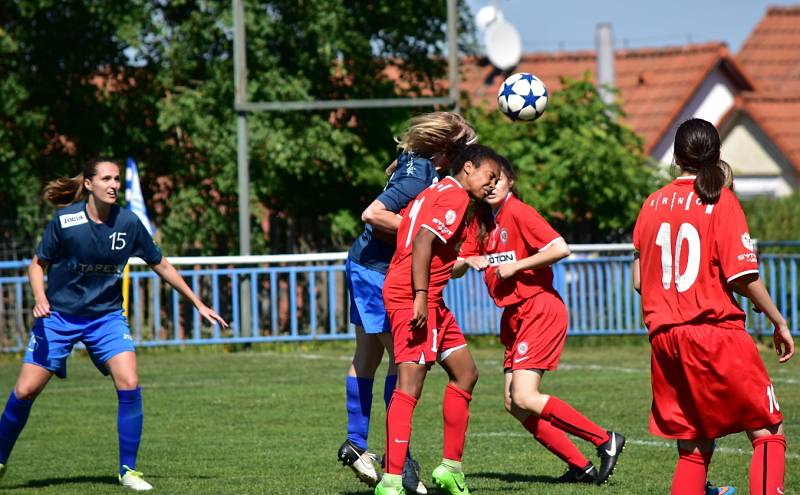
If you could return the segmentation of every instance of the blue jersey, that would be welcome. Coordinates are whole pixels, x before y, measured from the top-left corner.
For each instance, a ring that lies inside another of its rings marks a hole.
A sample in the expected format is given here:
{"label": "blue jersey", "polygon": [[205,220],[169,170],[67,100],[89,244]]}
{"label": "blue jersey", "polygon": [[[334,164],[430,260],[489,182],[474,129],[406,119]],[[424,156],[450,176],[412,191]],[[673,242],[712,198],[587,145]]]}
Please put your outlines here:
{"label": "blue jersey", "polygon": [[[438,180],[437,172],[431,160],[412,153],[403,153],[398,156],[396,169],[389,179],[383,191],[376,199],[382,202],[387,210],[398,213],[404,208],[425,189]],[[354,242],[348,254],[349,259],[362,266],[385,274],[395,250],[394,242],[388,243],[373,236],[373,229],[371,225],[367,224],[364,231]]]}
{"label": "blue jersey", "polygon": [[107,220],[98,224],[91,220],[86,210],[86,201],[80,201],[57,211],[45,230],[35,255],[49,263],[46,294],[52,310],[69,315],[97,317],[122,308],[122,272],[130,256],[140,257],[150,265],[158,264],[163,257],[149,233],[134,213],[114,205]]}

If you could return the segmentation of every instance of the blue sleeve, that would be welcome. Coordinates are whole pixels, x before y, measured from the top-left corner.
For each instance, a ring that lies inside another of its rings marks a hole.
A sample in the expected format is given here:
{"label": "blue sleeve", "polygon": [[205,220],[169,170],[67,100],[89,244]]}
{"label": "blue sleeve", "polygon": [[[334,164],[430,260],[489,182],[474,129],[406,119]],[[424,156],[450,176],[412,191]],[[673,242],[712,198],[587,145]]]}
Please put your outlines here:
{"label": "blue sleeve", "polygon": [[36,255],[39,259],[50,262],[57,257],[61,246],[61,230],[57,214],[48,224],[45,229],[41,240],[36,251]]}
{"label": "blue sleeve", "polygon": [[407,206],[414,198],[427,188],[431,184],[426,184],[422,179],[411,176],[401,178],[395,182],[390,182],[389,186],[376,198],[383,203],[387,210],[397,213]]}
{"label": "blue sleeve", "polygon": [[145,261],[148,265],[155,265],[159,263],[163,256],[160,249],[155,243],[150,234],[141,222],[137,217],[134,229],[135,231],[135,242],[131,256],[135,256],[140,258]]}

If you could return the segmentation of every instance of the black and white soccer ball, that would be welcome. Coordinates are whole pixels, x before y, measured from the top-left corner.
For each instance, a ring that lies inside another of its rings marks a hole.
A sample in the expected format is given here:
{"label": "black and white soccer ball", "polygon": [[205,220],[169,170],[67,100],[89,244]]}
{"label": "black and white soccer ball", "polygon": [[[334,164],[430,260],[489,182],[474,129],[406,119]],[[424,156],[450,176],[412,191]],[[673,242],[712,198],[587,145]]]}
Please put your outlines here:
{"label": "black and white soccer ball", "polygon": [[546,109],[548,98],[548,92],[544,83],[533,74],[521,72],[510,75],[501,85],[498,92],[498,106],[501,111],[512,120],[533,121],[540,117]]}

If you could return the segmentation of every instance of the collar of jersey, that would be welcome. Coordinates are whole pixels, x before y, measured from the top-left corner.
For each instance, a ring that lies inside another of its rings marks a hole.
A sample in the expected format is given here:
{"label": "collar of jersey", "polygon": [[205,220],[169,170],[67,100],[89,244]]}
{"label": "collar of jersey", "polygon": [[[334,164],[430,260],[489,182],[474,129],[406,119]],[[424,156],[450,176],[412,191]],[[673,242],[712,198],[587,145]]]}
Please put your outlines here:
{"label": "collar of jersey", "polygon": [[678,180],[695,180],[697,176],[693,175],[691,176],[680,176],[675,178],[676,182]]}
{"label": "collar of jersey", "polygon": [[455,179],[451,176],[447,175],[443,180],[447,179],[451,179],[459,188],[463,189],[463,186]]}

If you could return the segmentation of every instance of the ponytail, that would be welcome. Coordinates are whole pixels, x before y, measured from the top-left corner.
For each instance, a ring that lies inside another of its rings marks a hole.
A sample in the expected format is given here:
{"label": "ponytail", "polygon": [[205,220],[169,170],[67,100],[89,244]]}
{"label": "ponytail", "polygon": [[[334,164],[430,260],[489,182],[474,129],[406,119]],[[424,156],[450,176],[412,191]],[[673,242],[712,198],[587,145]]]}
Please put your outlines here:
{"label": "ponytail", "polygon": [[694,118],[682,123],[676,133],[674,147],[675,161],[682,170],[695,174],[694,191],[705,204],[715,204],[719,199],[721,192],[726,182],[726,171],[720,163],[720,150],[721,144],[719,135],[715,127],[709,122],[702,119]]}
{"label": "ponytail", "polygon": [[721,194],[721,190],[725,187],[725,171],[718,165],[712,165],[699,168],[697,171],[696,179],[694,183],[694,188],[695,192],[705,204],[714,204],[718,201]]}
{"label": "ponytail", "polygon": [[97,174],[97,165],[101,163],[111,163],[119,167],[117,163],[114,159],[105,157],[99,157],[88,160],[84,164],[81,173],[71,178],[58,178],[47,183],[43,192],[43,198],[47,201],[59,208],[63,208],[83,199],[87,192],[84,185],[86,179],[90,180]]}
{"label": "ponytail", "polygon": [[43,191],[43,198],[47,201],[59,208],[68,206],[82,199],[85,193],[84,182],[84,175],[82,173],[70,178],[59,178],[48,182]]}

